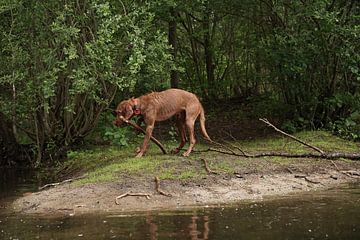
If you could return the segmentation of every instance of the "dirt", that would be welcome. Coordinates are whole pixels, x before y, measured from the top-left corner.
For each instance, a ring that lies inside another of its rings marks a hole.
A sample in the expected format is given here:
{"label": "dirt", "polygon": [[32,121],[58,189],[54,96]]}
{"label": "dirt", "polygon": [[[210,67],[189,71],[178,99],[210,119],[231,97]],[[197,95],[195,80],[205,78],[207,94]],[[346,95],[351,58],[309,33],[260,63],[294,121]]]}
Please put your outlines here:
{"label": "dirt", "polygon": [[[305,173],[300,169],[289,168],[282,172],[272,174],[250,173],[244,172],[231,175],[225,174],[210,174],[203,179],[195,180],[164,180],[160,182],[161,190],[172,195],[170,197],[162,195],[155,191],[155,183],[153,178],[137,179],[130,177],[124,178],[119,182],[95,184],[89,184],[78,187],[73,184],[68,183],[45,190],[26,195],[16,200],[12,205],[14,211],[29,214],[69,214],[67,215],[103,212],[113,212],[117,213],[143,211],[163,209],[171,210],[198,206],[207,207],[234,203],[249,200],[259,201],[271,197],[298,194],[305,191],[312,191],[328,189],[347,182],[359,181],[358,176],[347,174],[340,172],[329,165],[327,169],[314,167],[310,173]],[[118,199],[118,205],[115,201],[116,197],[128,192],[135,193],[145,193],[150,195],[149,199],[143,196],[128,196]],[[359,172],[360,167],[358,163],[350,163],[352,170]],[[342,168],[342,163],[336,163]],[[349,167],[349,163],[343,163]]]}

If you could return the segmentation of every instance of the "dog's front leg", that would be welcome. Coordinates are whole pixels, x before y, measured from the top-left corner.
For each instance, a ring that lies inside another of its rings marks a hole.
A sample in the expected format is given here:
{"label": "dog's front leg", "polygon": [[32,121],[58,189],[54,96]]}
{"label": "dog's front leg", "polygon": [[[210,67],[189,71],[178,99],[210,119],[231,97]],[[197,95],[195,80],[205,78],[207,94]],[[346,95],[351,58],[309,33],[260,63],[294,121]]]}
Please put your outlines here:
{"label": "dog's front leg", "polygon": [[136,156],[137,157],[142,157],[146,151],[148,146],[149,141],[153,131],[154,126],[154,122],[153,122],[149,124],[147,124],[146,128],[146,132],[145,136],[144,141],[140,149],[140,150]]}

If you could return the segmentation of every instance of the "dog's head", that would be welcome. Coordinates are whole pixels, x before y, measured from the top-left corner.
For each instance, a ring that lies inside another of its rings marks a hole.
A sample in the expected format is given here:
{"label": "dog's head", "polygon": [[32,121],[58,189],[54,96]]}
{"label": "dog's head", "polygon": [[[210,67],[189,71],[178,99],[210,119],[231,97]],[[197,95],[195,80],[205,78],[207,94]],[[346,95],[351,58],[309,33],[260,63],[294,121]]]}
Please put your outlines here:
{"label": "dog's head", "polygon": [[118,127],[122,125],[124,121],[123,121],[122,117],[123,118],[127,120],[130,120],[134,115],[138,114],[137,111],[138,111],[137,107],[137,103],[135,99],[133,98],[132,98],[128,100],[125,100],[119,103],[115,111],[114,112],[115,120],[112,122]]}

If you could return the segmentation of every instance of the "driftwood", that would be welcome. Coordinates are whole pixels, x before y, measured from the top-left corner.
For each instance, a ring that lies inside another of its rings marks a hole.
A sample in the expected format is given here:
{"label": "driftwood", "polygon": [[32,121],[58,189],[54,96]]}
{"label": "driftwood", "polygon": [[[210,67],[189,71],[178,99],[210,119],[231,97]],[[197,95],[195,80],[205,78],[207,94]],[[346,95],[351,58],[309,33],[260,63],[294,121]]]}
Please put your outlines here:
{"label": "driftwood", "polygon": [[150,199],[150,197],[151,195],[147,193],[133,193],[129,191],[130,192],[123,193],[125,194],[120,195],[115,198],[115,202],[117,205],[121,204],[117,201],[120,199],[128,196],[138,196],[147,197],[145,198]]}
{"label": "driftwood", "polygon": [[168,197],[172,197],[172,194],[164,192],[164,191],[160,189],[160,181],[158,177],[155,177],[155,190],[160,194]]}
{"label": "driftwood", "polygon": [[[121,116],[120,115],[121,120],[125,122],[127,124],[138,130],[144,134],[146,134],[146,131],[138,125],[137,124],[130,121]],[[159,147],[164,154],[168,154],[167,153],[164,147],[155,137],[151,136],[150,139],[152,141]]]}
{"label": "driftwood", "polygon": [[60,182],[50,183],[38,188],[38,190],[42,190],[46,188],[60,185],[67,183],[69,183],[75,180],[81,179],[85,177],[85,175],[84,175],[82,176],[81,176],[74,178],[67,179]]}
{"label": "driftwood", "polygon": [[249,158],[253,158],[271,156],[269,157],[276,156],[280,157],[297,158],[314,158],[333,159],[344,158],[352,160],[360,160],[360,153],[354,153],[332,152],[326,152],[317,147],[311,145],[277,128],[266,119],[259,119],[268,125],[272,127],[278,132],[292,139],[297,141],[302,144],[318,152],[319,153],[299,153],[301,154],[294,153],[272,152],[265,152],[261,153],[249,154],[244,151],[238,146],[233,144],[228,144],[233,148],[240,152],[233,151],[230,147],[216,143],[220,146],[226,146],[221,149],[217,148],[209,148],[205,150],[195,152],[206,152],[210,151],[225,154],[244,157]]}

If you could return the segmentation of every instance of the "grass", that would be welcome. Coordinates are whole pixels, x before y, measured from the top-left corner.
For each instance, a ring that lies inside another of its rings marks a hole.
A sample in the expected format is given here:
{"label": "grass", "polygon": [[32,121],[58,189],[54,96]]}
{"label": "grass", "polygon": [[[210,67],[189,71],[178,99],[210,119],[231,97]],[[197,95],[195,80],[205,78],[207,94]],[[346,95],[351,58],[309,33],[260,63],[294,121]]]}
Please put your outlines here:
{"label": "grass", "polygon": [[[197,179],[206,177],[206,172],[200,159],[203,158],[207,160],[210,168],[215,171],[231,174],[237,169],[244,169],[248,168],[257,169],[262,169],[265,164],[286,165],[298,163],[302,159],[295,159],[280,157],[270,157],[258,159],[250,159],[220,154],[212,152],[193,153],[189,158],[185,158],[180,155],[163,155],[157,147],[153,145],[145,157],[139,158],[134,158],[134,152],[135,146],[123,147],[122,148],[109,146],[97,147],[91,150],[72,152],[69,153],[69,158],[58,171],[77,172],[87,173],[86,177],[75,182],[76,185],[91,183],[107,182],[111,181],[120,180],[122,175],[134,175],[139,179],[152,178],[157,175],[160,179],[180,180]],[[312,151],[312,150],[290,139],[282,137],[267,139],[260,139],[249,141],[241,141],[234,143],[239,146],[245,151],[249,153],[275,151],[283,152],[300,153]],[[359,152],[359,144],[341,139],[323,131],[308,131],[296,134],[295,136],[308,143],[328,151]],[[164,145],[168,150],[175,146],[173,142],[169,142]],[[205,149],[209,146],[200,144],[195,147],[198,149]]]}

